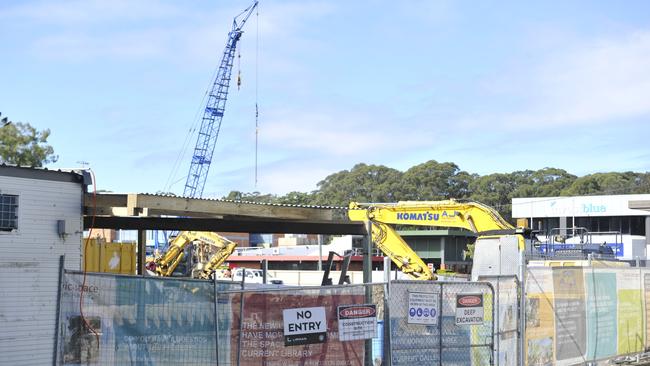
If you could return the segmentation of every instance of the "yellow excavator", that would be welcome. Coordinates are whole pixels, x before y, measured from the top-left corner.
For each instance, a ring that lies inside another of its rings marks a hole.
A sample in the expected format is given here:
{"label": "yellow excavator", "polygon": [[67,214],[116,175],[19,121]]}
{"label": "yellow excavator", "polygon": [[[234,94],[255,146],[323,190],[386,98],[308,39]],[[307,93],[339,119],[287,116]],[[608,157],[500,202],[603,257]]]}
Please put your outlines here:
{"label": "yellow excavator", "polygon": [[351,221],[371,222],[372,230],[372,239],[376,246],[391,259],[400,270],[414,279],[427,280],[435,280],[436,277],[423,261],[400,236],[391,225],[405,225],[464,228],[478,234],[477,245],[481,240],[496,239],[507,236],[514,237],[515,242],[514,246],[522,250],[524,246],[524,237],[521,230],[517,230],[499,215],[497,211],[490,207],[477,202],[469,201],[458,201],[454,199],[441,201],[405,201],[394,203],[364,203],[350,202],[348,214]]}
{"label": "yellow excavator", "polygon": [[193,242],[198,242],[206,244],[214,248],[213,253],[207,262],[202,264],[201,268],[197,271],[193,271],[193,276],[197,278],[208,279],[212,274],[235,250],[237,244],[214,232],[187,231],[183,231],[170,242],[169,249],[161,256],[155,259],[150,267],[157,275],[166,277],[171,276],[185,255],[184,253],[186,246]]}

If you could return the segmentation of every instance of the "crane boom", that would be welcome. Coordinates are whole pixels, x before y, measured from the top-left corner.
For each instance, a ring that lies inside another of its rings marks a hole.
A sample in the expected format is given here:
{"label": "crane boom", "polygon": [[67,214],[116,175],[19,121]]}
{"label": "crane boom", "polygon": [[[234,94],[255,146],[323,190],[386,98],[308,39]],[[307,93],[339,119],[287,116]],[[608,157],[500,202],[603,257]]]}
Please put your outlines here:
{"label": "crane boom", "polygon": [[258,4],[257,0],[251,5],[234,18],[231,31],[228,33],[228,37],[219,68],[208,97],[192,158],[183,193],[184,197],[202,197],[205,184],[207,178],[223,117],[230,83],[236,48],[243,32],[242,28]]}

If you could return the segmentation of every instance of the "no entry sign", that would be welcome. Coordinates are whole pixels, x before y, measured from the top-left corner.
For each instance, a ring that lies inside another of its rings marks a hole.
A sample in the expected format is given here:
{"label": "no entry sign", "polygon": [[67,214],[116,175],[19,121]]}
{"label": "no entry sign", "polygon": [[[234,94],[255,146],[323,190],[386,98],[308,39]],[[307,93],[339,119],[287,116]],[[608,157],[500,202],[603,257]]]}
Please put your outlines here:
{"label": "no entry sign", "polygon": [[325,311],[325,307],[310,307],[308,308],[298,308],[284,309],[283,314],[284,332],[285,346],[302,345],[316,343],[325,343],[327,336],[327,327]]}

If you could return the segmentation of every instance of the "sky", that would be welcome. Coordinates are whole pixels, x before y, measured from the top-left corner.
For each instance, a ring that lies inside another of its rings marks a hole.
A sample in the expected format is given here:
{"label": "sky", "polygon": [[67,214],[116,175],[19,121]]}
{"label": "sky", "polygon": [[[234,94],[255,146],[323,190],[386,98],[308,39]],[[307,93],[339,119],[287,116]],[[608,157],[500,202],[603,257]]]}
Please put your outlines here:
{"label": "sky", "polygon": [[[463,170],[480,175],[557,166],[579,176],[597,172],[650,170],[650,1],[443,1],[263,1],[245,26],[233,74],[242,73],[241,90],[232,84],[203,197],[220,198],[232,190],[280,194],[312,191],[327,175],[352,168],[356,163],[379,164],[404,171],[425,161],[454,162]],[[183,192],[206,91],[213,81],[234,16],[249,5],[249,1],[220,0],[216,1],[115,0],[31,1],[0,1],[0,112],[12,120],[51,130],[49,141],[60,159],[47,168],[92,168],[98,189],[130,193]],[[256,146],[255,103],[259,105],[259,132]]]}

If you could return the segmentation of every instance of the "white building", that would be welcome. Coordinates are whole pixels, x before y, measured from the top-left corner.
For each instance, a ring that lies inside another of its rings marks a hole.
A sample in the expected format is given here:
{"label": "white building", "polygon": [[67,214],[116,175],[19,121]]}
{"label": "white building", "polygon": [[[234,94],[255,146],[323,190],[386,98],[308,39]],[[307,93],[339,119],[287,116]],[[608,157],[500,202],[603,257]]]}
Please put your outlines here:
{"label": "white building", "polygon": [[13,365],[39,365],[52,364],[54,356],[58,281],[60,256],[65,254],[65,268],[79,270],[81,262],[81,255],[83,195],[90,180],[87,174],[0,165],[0,254],[0,332],[0,364]]}
{"label": "white building", "polygon": [[588,238],[594,242],[605,242],[618,245],[615,249],[617,257],[624,259],[645,259],[650,251],[650,212],[642,210],[629,208],[631,203],[650,200],[650,194],[636,194],[632,195],[611,195],[555,197],[519,198],[512,199],[512,217],[519,219],[527,219],[529,227],[540,232],[542,236],[571,233],[572,228],[583,228],[592,233]]}

